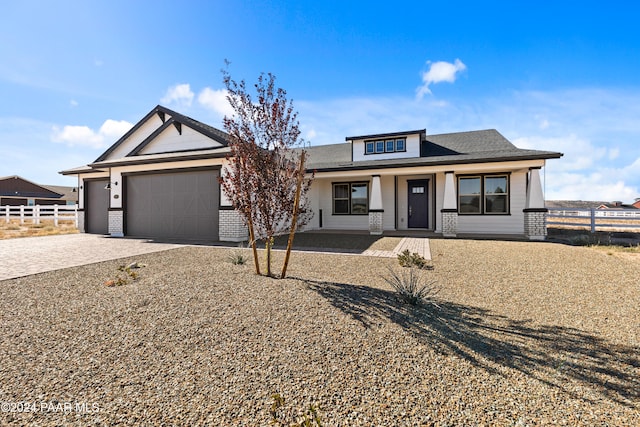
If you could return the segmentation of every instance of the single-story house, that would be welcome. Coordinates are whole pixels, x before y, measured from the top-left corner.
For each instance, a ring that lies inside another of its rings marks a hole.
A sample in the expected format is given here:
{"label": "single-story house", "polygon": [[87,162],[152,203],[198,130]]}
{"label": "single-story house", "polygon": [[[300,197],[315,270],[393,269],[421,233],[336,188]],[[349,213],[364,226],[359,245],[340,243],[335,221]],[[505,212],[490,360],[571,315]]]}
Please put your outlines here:
{"label": "single-story house", "polygon": [[77,201],[77,193],[75,187],[62,186],[40,185],[16,175],[0,177],[0,206],[4,206],[8,205],[12,206],[57,205],[74,205]]}
{"label": "single-story house", "polygon": [[640,203],[637,207],[635,204],[626,204],[620,201],[607,202],[603,201],[594,201],[572,200],[548,200],[544,203],[548,209],[587,209],[610,210],[640,209]]}
{"label": "single-story house", "polygon": [[[431,135],[421,129],[407,131],[346,137],[345,143],[308,147],[307,171],[316,171],[309,197],[314,216],[304,230],[364,230],[376,234],[392,231],[420,230],[450,236],[461,234],[517,235],[540,240],[546,237],[545,207],[539,171],[548,159],[560,158],[563,153],[517,148],[496,130],[487,130]],[[117,236],[235,241],[246,239],[246,229],[221,190],[217,179],[224,170],[229,149],[227,133],[158,105],[91,164],[66,171],[61,174],[77,176],[79,192],[79,223],[82,231]]]}

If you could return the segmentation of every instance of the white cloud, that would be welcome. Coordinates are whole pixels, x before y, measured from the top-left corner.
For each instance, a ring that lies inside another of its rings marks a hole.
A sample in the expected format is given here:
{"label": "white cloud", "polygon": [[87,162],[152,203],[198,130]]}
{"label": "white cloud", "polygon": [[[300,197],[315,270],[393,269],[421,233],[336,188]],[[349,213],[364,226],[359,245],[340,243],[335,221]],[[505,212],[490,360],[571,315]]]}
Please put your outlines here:
{"label": "white cloud", "polygon": [[564,153],[564,157],[560,162],[559,170],[566,171],[585,170],[593,167],[606,157],[608,150],[604,147],[597,147],[587,139],[579,137],[573,134],[563,136],[553,137],[536,136],[515,138],[512,141],[517,147],[522,148],[552,151],[559,151]]}
{"label": "white cloud", "polygon": [[458,59],[456,59],[453,64],[443,61],[439,61],[431,63],[430,60],[426,63],[430,65],[428,71],[422,73],[421,76],[423,83],[417,90],[417,98],[420,99],[426,94],[431,94],[430,85],[435,83],[446,82],[452,83],[456,81],[457,74],[463,71],[468,67]]}
{"label": "white cloud", "polygon": [[72,107],[76,107],[80,104],[77,101],[72,99],[71,101],[70,99],[70,106]]}
{"label": "white cloud", "polygon": [[590,174],[572,173],[552,174],[547,172],[546,181],[548,186],[545,196],[547,200],[574,200],[611,201],[618,200],[632,202],[638,195],[638,188],[628,184],[624,180],[608,179],[601,174],[595,172]]}
{"label": "white cloud", "polygon": [[120,121],[113,120],[111,119],[107,119],[100,128],[99,133],[107,139],[115,140],[113,142],[121,137],[128,131],[132,128],[132,124],[124,120]]}
{"label": "white cloud", "polygon": [[187,107],[191,106],[194,96],[195,96],[191,89],[189,84],[177,84],[177,85],[170,87],[167,91],[165,95],[161,100],[161,104],[173,105],[177,105],[181,107]]}
{"label": "white cloud", "polygon": [[230,117],[234,115],[234,111],[227,99],[227,93],[226,89],[215,90],[207,87],[202,90],[198,96],[198,103],[208,110],[213,112],[220,116],[221,118],[225,116]]}
{"label": "white cloud", "polygon": [[52,142],[63,143],[70,147],[79,146],[85,146],[93,148],[102,148],[113,143],[128,131],[134,125],[125,121],[117,121],[109,119],[103,123],[99,130],[95,131],[87,126],[80,126],[66,125],[61,128],[57,126],[53,126],[51,137]]}

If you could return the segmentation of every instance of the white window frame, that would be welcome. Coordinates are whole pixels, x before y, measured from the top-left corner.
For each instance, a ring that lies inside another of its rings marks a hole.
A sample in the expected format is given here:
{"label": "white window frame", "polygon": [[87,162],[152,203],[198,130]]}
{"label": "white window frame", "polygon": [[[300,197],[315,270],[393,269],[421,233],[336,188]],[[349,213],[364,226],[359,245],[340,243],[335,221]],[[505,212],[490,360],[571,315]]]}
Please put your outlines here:
{"label": "white window frame", "polygon": [[390,138],[386,139],[380,139],[365,141],[364,144],[364,155],[370,155],[387,153],[406,152],[406,138]]}

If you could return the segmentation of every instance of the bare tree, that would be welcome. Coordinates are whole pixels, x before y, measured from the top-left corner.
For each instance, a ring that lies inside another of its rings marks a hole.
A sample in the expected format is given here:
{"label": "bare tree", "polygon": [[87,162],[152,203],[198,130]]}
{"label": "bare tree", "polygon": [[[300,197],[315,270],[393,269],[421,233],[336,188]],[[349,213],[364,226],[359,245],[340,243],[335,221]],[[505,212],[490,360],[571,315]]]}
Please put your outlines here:
{"label": "bare tree", "polygon": [[[224,117],[224,127],[230,136],[230,153],[226,170],[221,176],[221,187],[235,208],[242,216],[249,230],[249,237],[253,252],[256,274],[260,274],[260,266],[255,240],[264,239],[266,252],[266,274],[272,277],[271,262],[271,249],[276,236],[292,231],[308,222],[311,217],[306,198],[313,177],[304,178],[304,150],[293,148],[301,143],[299,125],[292,102],[287,100],[285,89],[275,87],[275,77],[272,73],[260,75],[255,85],[256,99],[251,96],[244,81],[235,82],[225,68],[223,72],[223,80],[228,91],[227,98],[235,113],[233,117]],[[281,276],[286,274],[287,255]],[[293,233],[289,240],[293,242]]]}

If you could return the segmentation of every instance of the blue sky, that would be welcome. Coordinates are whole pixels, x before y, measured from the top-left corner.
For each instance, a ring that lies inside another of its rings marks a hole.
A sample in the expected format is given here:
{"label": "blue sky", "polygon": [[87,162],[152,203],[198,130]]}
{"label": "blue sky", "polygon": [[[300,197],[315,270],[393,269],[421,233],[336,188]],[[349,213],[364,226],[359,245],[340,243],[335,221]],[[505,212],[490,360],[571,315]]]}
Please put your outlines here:
{"label": "blue sky", "polygon": [[0,176],[16,174],[42,184],[74,185],[75,181],[56,172],[91,162],[158,103],[219,128],[226,108],[220,70],[228,58],[232,77],[253,83],[261,72],[272,72],[295,104],[305,139],[315,145],[343,142],[345,136],[426,128],[430,134],[494,128],[520,147],[564,152],[563,159],[549,161],[545,170],[546,199],[620,200],[631,203],[640,193],[640,31],[636,21],[640,7],[629,1],[589,2],[460,1],[456,2],[266,1],[45,1],[24,0],[4,3],[0,26]]}

